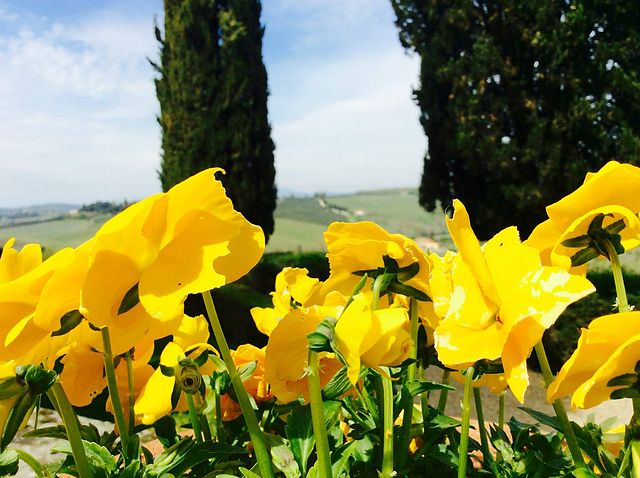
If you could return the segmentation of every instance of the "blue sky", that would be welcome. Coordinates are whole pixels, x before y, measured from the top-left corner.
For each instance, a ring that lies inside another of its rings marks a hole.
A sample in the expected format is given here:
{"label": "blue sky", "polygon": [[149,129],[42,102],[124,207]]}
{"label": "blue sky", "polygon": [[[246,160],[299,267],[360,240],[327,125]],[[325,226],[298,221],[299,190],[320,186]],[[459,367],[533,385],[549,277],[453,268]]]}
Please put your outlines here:
{"label": "blue sky", "polygon": [[[157,174],[160,162],[160,130],[155,118],[159,109],[153,83],[154,73],[145,58],[157,58],[158,46],[153,35],[154,16],[162,22],[162,1],[0,0],[0,208],[55,202],[86,203],[98,200],[138,199],[161,190]],[[418,186],[426,141],[418,122],[418,110],[411,98],[411,89],[418,84],[418,58],[407,56],[399,43],[388,0],[264,0],[262,21],[266,28],[263,54],[269,78],[269,114],[276,151],[277,187],[302,192],[344,192],[385,187]]]}

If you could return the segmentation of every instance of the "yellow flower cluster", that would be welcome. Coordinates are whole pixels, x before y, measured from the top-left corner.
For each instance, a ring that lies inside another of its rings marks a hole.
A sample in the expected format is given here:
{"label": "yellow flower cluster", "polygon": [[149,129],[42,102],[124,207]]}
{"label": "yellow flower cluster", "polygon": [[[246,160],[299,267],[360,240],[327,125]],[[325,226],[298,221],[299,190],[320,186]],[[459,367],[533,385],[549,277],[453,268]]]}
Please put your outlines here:
{"label": "yellow flower cluster", "polygon": [[[479,363],[489,364],[501,372],[480,381],[498,391],[507,386],[521,403],[528,385],[526,358],[567,306],[594,291],[594,287],[582,274],[587,259],[640,245],[640,169],[613,161],[588,177],[579,189],[547,208],[549,219],[536,228],[529,239],[523,243],[515,226],[504,229],[484,244],[479,243],[464,205],[456,199],[446,224],[457,250],[439,255],[421,250],[413,240],[400,234],[391,234],[372,222],[333,223],[324,234],[331,273],[325,282],[309,277],[306,269],[286,268],[277,276],[270,308],[253,308],[251,313],[258,329],[270,338],[263,349],[244,344],[231,354],[238,367],[255,362],[256,369],[244,385],[257,402],[276,398],[284,403],[308,397],[309,337],[326,325],[329,347],[319,353],[321,386],[345,366],[349,382],[357,384],[364,366],[384,375],[407,360],[416,346],[411,329],[410,310],[415,310],[442,365],[458,371]],[[214,372],[214,361],[195,359],[215,351],[210,345],[206,318],[185,316],[183,304],[187,296],[221,286],[242,277],[259,261],[264,249],[264,234],[235,210],[215,176],[222,170],[209,168],[167,191],[144,199],[107,221],[90,240],[76,248],[65,248],[43,262],[39,245],[13,250],[13,240],[6,243],[0,261],[0,367],[4,377],[18,365],[62,362],[60,381],[73,405],[86,405],[106,387],[101,331],[108,327],[113,355],[133,354],[136,422],[151,424],[173,410],[188,407],[174,392],[190,385],[181,367],[187,359],[203,376]],[[620,385],[611,385],[609,380],[635,371],[640,337],[640,312],[626,312],[596,319],[583,333],[578,348],[549,389],[550,400],[572,393],[574,406],[588,407],[607,399]],[[155,371],[149,364],[157,338],[170,337]],[[225,420],[239,415],[238,405],[226,394],[221,401]],[[121,361],[115,372],[122,396],[127,394],[127,367]]]}

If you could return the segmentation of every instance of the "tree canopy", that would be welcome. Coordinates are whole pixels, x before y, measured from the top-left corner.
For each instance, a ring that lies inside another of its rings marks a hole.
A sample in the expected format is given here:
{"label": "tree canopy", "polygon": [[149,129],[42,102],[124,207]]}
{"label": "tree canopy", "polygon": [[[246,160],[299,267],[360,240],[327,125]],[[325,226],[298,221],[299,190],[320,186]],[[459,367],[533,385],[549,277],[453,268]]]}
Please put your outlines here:
{"label": "tree canopy", "polygon": [[545,217],[544,208],[580,184],[586,172],[597,169],[608,160],[615,159],[638,164],[640,159],[640,10],[631,2],[601,2],[569,0],[542,2],[519,0],[392,0],[401,42],[405,48],[421,55],[420,86],[413,92],[421,111],[420,120],[428,139],[419,201],[427,210],[434,210],[438,202],[446,209],[454,198],[459,198],[466,204],[479,236],[486,238],[508,225],[517,224],[523,236]]}
{"label": "tree canopy", "polygon": [[161,112],[158,120],[162,128],[162,160],[160,177],[164,191],[195,173],[212,166],[221,166],[227,174],[221,178],[234,205],[247,219],[263,228],[267,240],[274,228],[273,213],[276,202],[274,149],[267,112],[267,75],[262,58],[262,41],[264,30],[260,23],[261,5],[260,0],[165,0],[164,36],[156,26],[156,36],[161,45],[159,64],[154,65],[160,76],[156,81],[156,90]]}

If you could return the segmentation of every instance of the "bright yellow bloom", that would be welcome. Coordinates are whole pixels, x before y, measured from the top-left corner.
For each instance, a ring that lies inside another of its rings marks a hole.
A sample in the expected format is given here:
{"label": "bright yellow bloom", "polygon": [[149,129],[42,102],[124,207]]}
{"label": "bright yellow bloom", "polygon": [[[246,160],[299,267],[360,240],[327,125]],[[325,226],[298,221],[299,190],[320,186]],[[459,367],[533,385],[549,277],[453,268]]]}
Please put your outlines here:
{"label": "bright yellow bloom", "polygon": [[361,365],[377,369],[382,366],[398,366],[408,358],[411,345],[411,339],[409,331],[410,324],[406,308],[396,307],[371,310],[371,294],[359,294],[354,297],[353,302],[346,308],[338,320],[335,329],[335,336],[337,349],[345,360],[348,368],[347,375],[352,383],[356,383],[360,372]]}
{"label": "bright yellow bloom", "polygon": [[22,276],[42,263],[42,250],[40,245],[36,244],[26,244],[19,252],[13,248],[15,242],[15,238],[11,238],[7,240],[2,249],[2,253],[0,256],[0,284],[14,280]]}
{"label": "bright yellow bloom", "polygon": [[608,399],[613,391],[623,387],[622,385],[610,387],[606,384],[612,379],[624,374],[635,373],[635,367],[640,358],[640,310],[604,316],[593,320],[587,329],[583,329],[576,350],[563,366],[556,378],[550,385],[547,392],[547,400],[552,401],[572,393],[571,403],[573,407],[590,408]]}
{"label": "bright yellow bloom", "polygon": [[[181,400],[176,404],[172,402],[172,396],[176,387],[180,387],[179,369],[185,359],[194,361],[204,353],[216,352],[207,342],[208,338],[208,326],[206,320],[203,316],[193,317],[184,316],[179,332],[174,335],[174,340],[166,345],[160,357],[160,366],[153,373],[142,389],[134,407],[136,419],[147,425],[152,424],[163,416],[170,414],[172,410],[187,410],[186,401],[180,392]],[[215,368],[208,358],[203,365],[197,366],[201,375],[211,374]],[[166,375],[167,370],[171,370],[174,374]]]}
{"label": "bright yellow bloom", "polygon": [[323,297],[320,297],[322,284],[318,279],[308,277],[308,270],[303,268],[296,268],[286,267],[276,276],[275,285],[275,291],[271,293],[273,306],[272,308],[265,308],[255,307],[251,309],[251,314],[258,330],[268,336],[282,318],[295,307],[302,306],[304,307],[321,303]]}
{"label": "bright yellow bloom", "polygon": [[[308,356],[307,335],[315,331],[325,317],[337,317],[339,308],[333,307],[313,306],[308,308],[293,310],[283,317],[272,331],[266,348],[265,365],[265,377],[271,388],[271,392],[281,401],[286,403],[298,399],[302,394],[308,401],[308,386],[307,382]],[[320,353],[320,382],[323,387],[343,365],[333,355]]]}
{"label": "bright yellow bloom", "polygon": [[215,176],[221,169],[213,168],[201,172],[176,185],[170,191],[149,197],[131,206],[104,224],[96,234],[82,291],[81,312],[95,326],[109,325],[118,314],[123,298],[137,286],[140,303],[151,316],[159,320],[170,320],[181,314],[184,301],[188,294],[203,292],[236,280],[244,275],[257,263],[264,249],[264,236],[260,228],[251,224],[239,213],[235,211],[222,186]]}
{"label": "bright yellow bloom", "polygon": [[[231,353],[234,363],[238,369],[255,361],[256,367],[250,378],[244,380],[243,384],[248,393],[259,403],[272,398],[268,382],[265,377],[265,361],[266,347],[258,348],[250,344],[244,344],[239,346],[236,350],[232,350]],[[241,415],[242,411],[238,403],[225,393],[221,398],[222,420],[224,421],[233,420]]]}
{"label": "bright yellow bloom", "polygon": [[[324,235],[327,246],[327,255],[331,270],[331,277],[326,281],[327,286],[339,291],[345,295],[349,296],[361,278],[355,272],[385,267],[382,259],[386,256],[396,261],[400,269],[416,264],[420,267],[417,274],[404,282],[408,285],[417,289],[430,297],[429,275],[432,267],[432,260],[412,239],[400,234],[391,234],[373,222],[364,221],[355,223],[333,222],[328,228]],[[419,301],[419,315],[423,322],[433,328],[437,323],[437,317],[433,312],[432,302]]]}
{"label": "bright yellow bloom", "polygon": [[588,228],[595,216],[600,213],[605,215],[603,227],[609,226],[617,221],[622,220],[625,226],[620,232],[622,246],[627,250],[640,245],[640,221],[637,216],[640,211],[640,168],[629,164],[622,164],[611,160],[596,173],[588,173],[583,184],[573,192],[546,208],[549,219],[537,226],[524,244],[537,248],[549,265],[556,265],[568,270],[571,266],[571,257],[580,250],[580,247],[568,247],[562,243],[567,240],[587,234]]}
{"label": "bright yellow bloom", "polygon": [[535,344],[540,341],[544,331],[551,326],[568,305],[594,291],[592,284],[581,276],[574,276],[559,268],[541,266],[538,251],[521,244],[516,227],[504,229],[481,247],[470,225],[469,217],[462,203],[455,199],[453,218],[447,220],[448,229],[458,249],[458,254],[448,254],[442,261],[436,262],[431,287],[436,310],[442,319],[435,330],[435,346],[442,364],[459,369],[484,359],[491,361],[501,359],[507,383],[518,400],[522,402],[528,382],[526,360]]}
{"label": "bright yellow bloom", "polygon": [[[497,395],[505,391],[508,385],[505,378],[504,374],[498,373],[497,374],[491,373],[485,373],[479,378],[473,380],[472,384],[474,388],[487,387],[490,392]],[[451,372],[451,377],[459,383],[464,384],[465,382],[465,376],[459,371]]]}

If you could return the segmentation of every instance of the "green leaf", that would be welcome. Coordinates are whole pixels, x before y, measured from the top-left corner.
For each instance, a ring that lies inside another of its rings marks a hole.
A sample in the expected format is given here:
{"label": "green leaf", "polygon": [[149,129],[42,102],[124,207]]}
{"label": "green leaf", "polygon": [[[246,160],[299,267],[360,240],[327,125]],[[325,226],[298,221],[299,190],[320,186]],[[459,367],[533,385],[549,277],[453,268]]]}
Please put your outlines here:
{"label": "green leaf", "polygon": [[129,311],[139,303],[139,284],[137,283],[127,291],[120,304],[118,311],[118,315],[121,315]]}
{"label": "green leaf", "polygon": [[298,464],[303,476],[307,475],[307,462],[313,450],[315,442],[313,431],[310,405],[308,404],[294,409],[288,418],[285,428],[285,432],[290,444],[291,451]]}
{"label": "green leaf", "polygon": [[156,436],[163,446],[164,448],[168,448],[177,443],[180,439],[180,438],[176,430],[176,421],[172,416],[166,415],[155,422],[153,426]]}
{"label": "green leaf", "polygon": [[261,478],[260,475],[257,474],[246,468],[242,467],[240,467],[239,470],[243,475],[246,478]]}
{"label": "green leaf", "polygon": [[357,449],[359,445],[357,441],[354,441],[337,448],[332,454],[332,474],[334,477],[347,476],[349,461],[349,459]]}
{"label": "green leaf", "polygon": [[14,450],[4,450],[0,455],[0,476],[12,476],[17,474],[19,465],[19,457],[18,453]]}
{"label": "green leaf", "polygon": [[524,411],[540,423],[544,425],[548,426],[562,433],[562,428],[557,418],[527,407],[518,407],[519,409]]}
{"label": "green leaf", "polygon": [[454,387],[440,383],[433,382],[426,380],[414,380],[405,384],[405,385],[412,398],[426,391],[439,390],[455,390],[455,387]]}
{"label": "green leaf", "polygon": [[268,442],[272,459],[273,465],[284,474],[286,478],[299,478],[301,475],[298,464],[291,450],[287,446],[283,438],[273,434],[265,433],[264,435]]}
{"label": "green leaf", "polygon": [[572,475],[576,478],[598,478],[598,475],[594,474],[592,471],[585,467],[580,467],[573,470]]}
{"label": "green leaf", "polygon": [[339,417],[339,413],[342,407],[341,401],[329,400],[323,401],[323,406],[325,429],[330,430],[337,422]]}
{"label": "green leaf", "polygon": [[51,333],[52,337],[65,335],[76,327],[81,323],[84,318],[81,313],[77,310],[73,310],[63,315],[60,319],[60,328],[57,330]]}
{"label": "green leaf", "polygon": [[[114,473],[117,468],[117,464],[115,459],[108,449],[96,443],[89,442],[82,440],[83,447],[88,461],[95,478],[110,478]],[[51,451],[53,453],[61,453],[69,455],[73,455],[69,441],[64,442],[56,445]]]}

